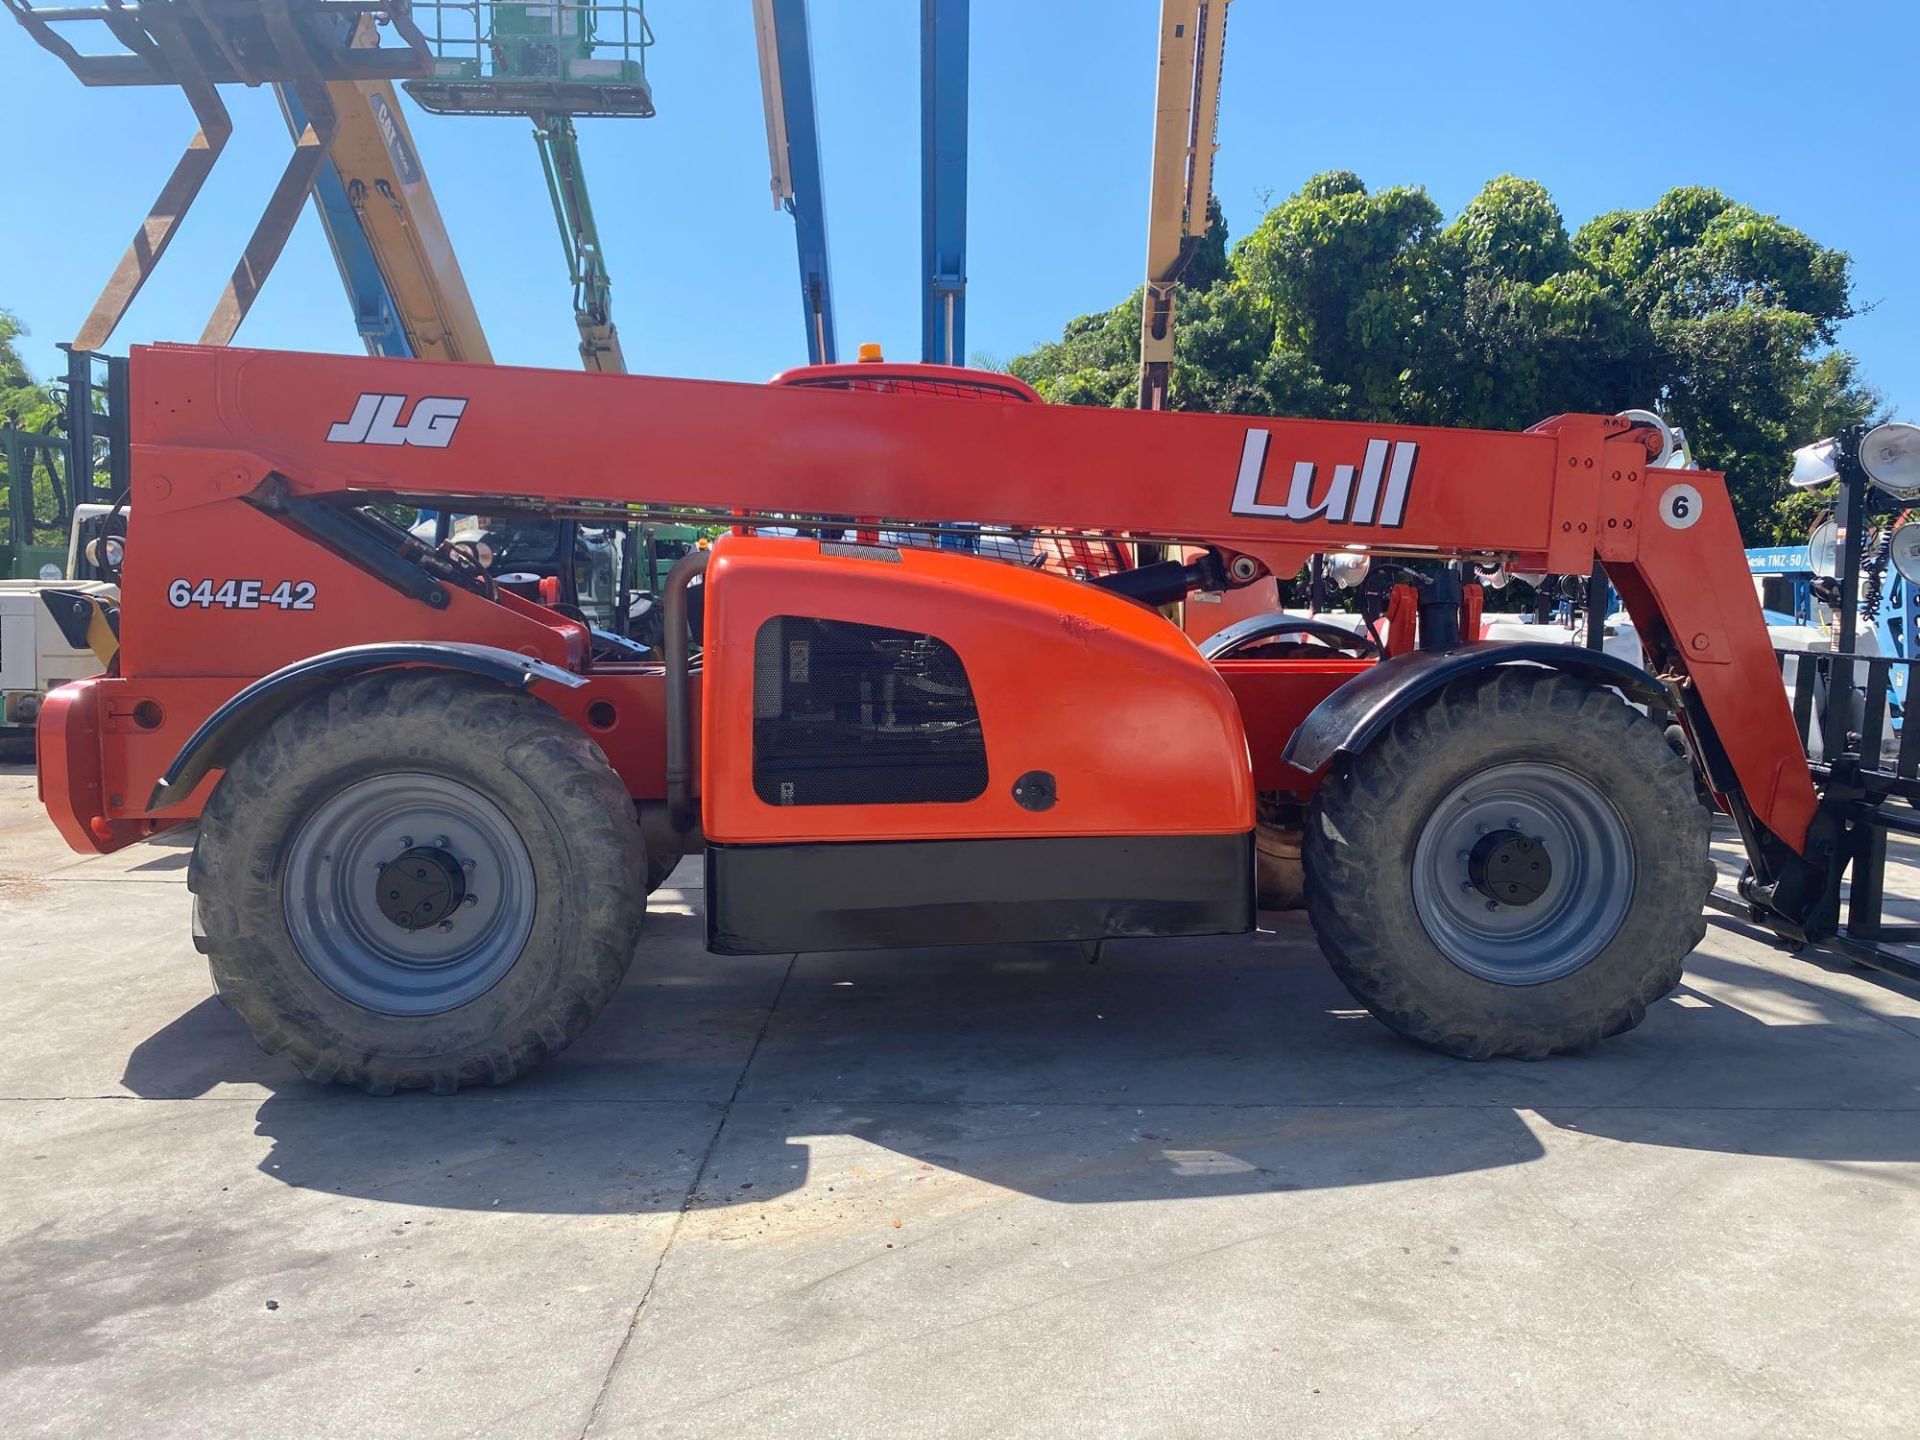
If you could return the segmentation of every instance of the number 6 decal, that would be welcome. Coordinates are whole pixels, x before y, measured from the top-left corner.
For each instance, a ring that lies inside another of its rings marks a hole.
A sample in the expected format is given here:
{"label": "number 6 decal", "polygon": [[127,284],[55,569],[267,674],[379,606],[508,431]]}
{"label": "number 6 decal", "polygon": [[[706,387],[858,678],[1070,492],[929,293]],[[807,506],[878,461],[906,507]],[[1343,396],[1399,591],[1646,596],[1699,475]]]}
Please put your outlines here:
{"label": "number 6 decal", "polygon": [[1669,528],[1686,529],[1693,525],[1700,517],[1702,510],[1702,496],[1696,488],[1687,484],[1675,484],[1666,489],[1659,501],[1660,518]]}

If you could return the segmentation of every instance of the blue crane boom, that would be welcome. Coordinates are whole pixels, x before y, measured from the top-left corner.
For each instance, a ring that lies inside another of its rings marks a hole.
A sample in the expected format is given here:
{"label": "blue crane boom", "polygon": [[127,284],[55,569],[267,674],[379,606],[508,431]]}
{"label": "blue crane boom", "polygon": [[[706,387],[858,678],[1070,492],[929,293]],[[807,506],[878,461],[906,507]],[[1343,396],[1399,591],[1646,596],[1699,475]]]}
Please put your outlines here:
{"label": "blue crane boom", "polygon": [[[922,357],[929,362],[958,364],[964,361],[969,0],[921,0],[922,274]],[[836,354],[818,125],[807,0],[753,0],[774,204],[793,216],[809,361],[832,364]]]}
{"label": "blue crane boom", "polygon": [[[330,160],[315,177],[313,192],[315,210],[337,264],[352,308],[356,330],[370,355],[391,358],[407,358],[414,354],[370,243],[358,225],[345,185]],[[290,129],[296,133],[307,124],[304,109],[288,91],[275,87]]]}
{"label": "blue crane boom", "polygon": [[773,205],[793,216],[809,362],[816,364],[835,362],[836,348],[818,126],[813,84],[811,47],[806,0],[754,0],[756,34],[768,137]]}
{"label": "blue crane boom", "polygon": [[965,321],[968,134],[969,0],[921,0],[922,261],[922,360],[956,366],[965,361]]}
{"label": "blue crane boom", "polygon": [[[332,152],[315,177],[313,199],[354,313],[356,327],[370,355],[491,361],[491,353],[422,163],[390,83],[333,82],[328,88],[337,120]],[[299,97],[289,86],[275,87],[290,129],[297,133],[307,123]]]}

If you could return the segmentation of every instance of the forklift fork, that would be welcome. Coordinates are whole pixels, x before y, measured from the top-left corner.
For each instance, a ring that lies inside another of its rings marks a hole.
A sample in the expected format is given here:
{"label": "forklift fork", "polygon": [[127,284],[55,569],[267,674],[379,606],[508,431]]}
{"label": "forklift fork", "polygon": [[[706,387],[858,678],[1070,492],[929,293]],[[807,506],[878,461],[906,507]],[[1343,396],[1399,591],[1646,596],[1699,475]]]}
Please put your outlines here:
{"label": "forklift fork", "polygon": [[[98,351],[105,345],[169,246],[232,133],[232,119],[214,84],[207,79],[170,13],[160,9],[143,20],[159,59],[172,71],[200,124],[72,344],[77,351]],[[40,22],[27,20],[24,12],[16,11],[41,43],[58,52],[71,49]],[[111,27],[117,37],[141,54],[147,37],[123,20]],[[126,14],[118,0],[110,0],[110,8],[118,17]]]}
{"label": "forklift fork", "polygon": [[309,54],[285,0],[262,0],[266,23],[288,72],[284,83],[290,84],[306,115],[308,122],[297,138],[295,148],[201,337],[202,344],[229,345],[281,252],[330,149],[337,127],[337,116],[324,79]]}
{"label": "forklift fork", "polygon": [[[371,0],[149,0],[132,7],[121,0],[38,8],[29,0],[0,0],[31,37],[88,85],[179,85],[200,124],[72,344],[80,351],[97,351],[108,341],[168,248],[232,134],[233,123],[216,87],[229,83],[285,85],[297,97],[307,117],[290,158],[201,337],[204,344],[229,344],[288,238],[335,139],[337,116],[326,89],[329,80],[384,80],[431,72],[433,57],[403,2],[384,9]],[[77,51],[58,26],[92,22],[104,24],[125,53],[87,54]],[[405,45],[356,47],[349,38],[369,16],[391,27]]]}

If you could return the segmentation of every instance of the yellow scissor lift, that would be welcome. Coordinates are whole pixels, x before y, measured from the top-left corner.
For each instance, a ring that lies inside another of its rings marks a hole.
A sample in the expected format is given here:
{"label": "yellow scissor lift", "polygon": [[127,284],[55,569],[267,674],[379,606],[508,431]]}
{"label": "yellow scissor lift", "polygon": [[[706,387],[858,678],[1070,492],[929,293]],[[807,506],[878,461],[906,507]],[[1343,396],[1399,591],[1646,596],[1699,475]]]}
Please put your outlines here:
{"label": "yellow scissor lift", "polygon": [[[305,200],[336,168],[331,156],[337,144],[367,167],[367,182],[384,181],[391,193],[419,211],[406,220],[422,243],[417,264],[398,246],[388,258],[396,288],[405,288],[407,271],[437,269],[428,282],[440,310],[466,312],[438,333],[424,308],[415,312],[430,343],[421,353],[446,355],[473,337],[452,338],[459,327],[478,332],[451,251],[421,178],[410,190],[391,169],[388,137],[381,135],[380,102],[404,139],[390,81],[432,72],[433,57],[406,8],[363,0],[145,0],[136,7],[114,3],[49,6],[29,0],[0,0],[32,37],[90,86],[173,85],[183,90],[199,126],[74,341],[74,349],[97,352],[104,345],[168,248],[232,132],[232,121],[218,91],[221,84],[274,85],[294,118],[294,149],[202,334],[202,343],[229,344],[283,248]],[[71,37],[98,38],[103,30],[116,48],[83,52]],[[467,351],[463,358],[486,358],[483,340]]]}
{"label": "yellow scissor lift", "polygon": [[[404,79],[424,107],[443,114],[526,114],[532,121],[570,269],[582,361],[588,369],[618,371],[626,368],[610,313],[610,284],[582,174],[573,118],[579,115],[653,115],[643,56],[652,41],[639,0],[552,0],[545,4],[492,3],[488,0],[424,0],[417,8],[428,28],[415,24],[415,7],[372,0],[144,0],[137,6],[0,0],[30,34],[88,85],[178,85],[200,125],[72,344],[77,351],[101,350],[163,256],[231,134],[232,122],[218,91],[222,84],[273,85],[292,132],[295,148],[201,337],[202,343],[229,344],[277,259],[308,195],[312,193],[370,353],[487,362],[491,352],[392,83]],[[84,53],[70,37],[105,30],[117,49]]]}
{"label": "yellow scissor lift", "polygon": [[[0,0],[30,34],[88,85],[175,85],[185,94],[200,125],[72,344],[77,351],[101,350],[163,256],[231,134],[232,124],[218,88],[231,83],[274,86],[292,131],[295,148],[248,241],[244,253],[201,336],[203,343],[229,344],[277,259],[308,195],[312,193],[345,282],[362,336],[372,354],[483,361],[492,357],[392,85],[397,78],[432,74],[436,60],[406,7],[363,0],[145,0],[135,8],[114,3],[49,6],[29,0]],[[83,53],[75,40],[104,31],[117,48]]]}

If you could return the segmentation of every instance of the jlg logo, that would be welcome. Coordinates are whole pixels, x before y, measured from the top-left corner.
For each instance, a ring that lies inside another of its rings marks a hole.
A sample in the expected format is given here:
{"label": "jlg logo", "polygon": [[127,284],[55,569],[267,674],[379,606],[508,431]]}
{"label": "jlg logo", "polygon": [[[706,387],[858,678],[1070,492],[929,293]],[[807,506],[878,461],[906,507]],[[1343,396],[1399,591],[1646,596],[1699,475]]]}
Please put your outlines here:
{"label": "jlg logo", "polygon": [[1325,493],[1315,500],[1316,465],[1302,460],[1293,465],[1290,485],[1282,504],[1259,499],[1270,433],[1257,427],[1246,434],[1231,510],[1234,514],[1305,522],[1315,520],[1392,528],[1401,526],[1418,450],[1416,442],[1368,440],[1362,465],[1336,465]]}
{"label": "jlg logo", "polygon": [[331,426],[326,439],[332,443],[444,448],[449,445],[468,401],[464,398],[424,397],[415,404],[410,419],[401,424],[401,414],[408,400],[404,395],[361,393],[350,417]]}

